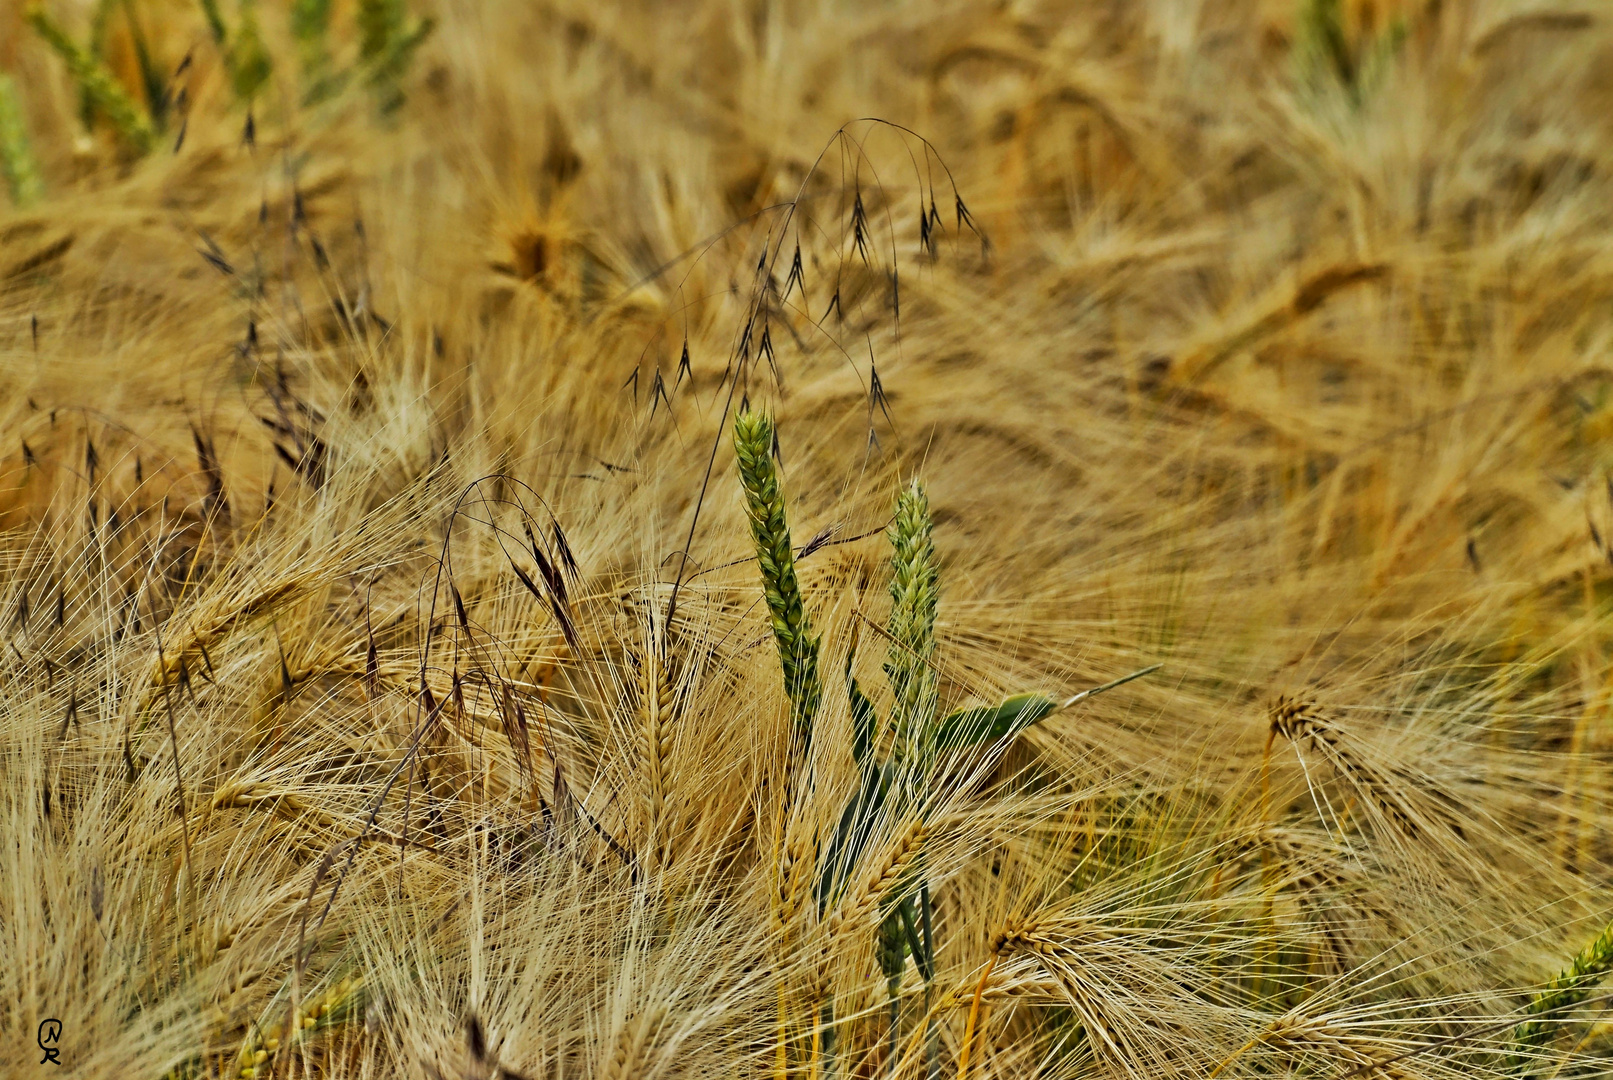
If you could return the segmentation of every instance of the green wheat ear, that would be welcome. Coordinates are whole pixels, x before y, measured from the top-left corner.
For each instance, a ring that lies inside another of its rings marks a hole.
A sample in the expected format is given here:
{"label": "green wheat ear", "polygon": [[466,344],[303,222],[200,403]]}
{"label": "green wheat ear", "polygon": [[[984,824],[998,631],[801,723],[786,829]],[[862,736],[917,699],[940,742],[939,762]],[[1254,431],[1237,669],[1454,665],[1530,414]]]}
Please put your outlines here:
{"label": "green wheat ear", "polygon": [[1300,0],[1295,51],[1300,82],[1314,95],[1330,84],[1342,91],[1351,108],[1360,108],[1382,80],[1406,39],[1405,21],[1397,19],[1382,33],[1367,41],[1359,54],[1352,48],[1345,31],[1341,0]]}
{"label": "green wheat ear", "polygon": [[360,53],[363,60],[369,62],[379,61],[399,36],[404,32],[405,9],[403,0],[360,0],[357,15],[357,23],[360,34]]}
{"label": "green wheat ear", "polygon": [[[1515,1052],[1537,1050],[1549,1044],[1557,1030],[1555,1025],[1547,1022],[1548,1018],[1560,1016],[1584,1001],[1595,984],[1613,968],[1613,924],[1609,924],[1598,937],[1584,948],[1569,967],[1549,982],[1536,995],[1525,1012],[1530,1018],[1519,1024],[1513,1034],[1512,1044]],[[1528,1075],[1534,1071],[1534,1058],[1516,1052],[1511,1062],[1513,1075]]]}
{"label": "green wheat ear", "polygon": [[331,96],[339,87],[341,80],[332,73],[329,35],[332,11],[332,0],[293,0],[289,16],[289,25],[298,49],[303,78],[305,104],[317,103]]}
{"label": "green wheat ear", "polygon": [[740,412],[735,421],[735,448],[765,594],[791,708],[795,749],[803,754],[808,746],[822,693],[818,670],[819,642],[813,635],[804,606],[796,573],[784,499],[773,460],[774,424],[768,416],[747,409]]}
{"label": "green wheat ear", "polygon": [[4,177],[13,206],[21,209],[30,206],[40,198],[42,186],[27,134],[21,102],[14,83],[8,76],[0,74],[0,174]]}
{"label": "green wheat ear", "polygon": [[416,20],[412,26],[408,26],[404,0],[360,0],[357,21],[360,33],[360,64],[368,71],[367,80],[374,92],[381,112],[390,113],[400,106],[404,99],[400,84],[417,50],[434,29],[434,21],[428,17]]}
{"label": "green wheat ear", "polygon": [[199,0],[199,4],[203,12],[204,18],[215,43],[221,46],[225,43],[227,36],[227,30],[216,0]]}
{"label": "green wheat ear", "polygon": [[118,83],[106,66],[72,40],[58,24],[38,4],[28,7],[25,17],[51,48],[61,56],[84,96],[105,116],[122,138],[142,153],[149,151],[155,143],[155,135],[149,119]]}
{"label": "green wheat ear", "polygon": [[933,529],[928,497],[917,481],[899,495],[889,535],[893,550],[890,592],[893,603],[888,626],[890,648],[885,668],[894,698],[892,725],[895,735],[894,755],[926,768],[933,757],[937,680],[933,666],[936,649],[935,630],[939,590],[939,573],[933,541]]}
{"label": "green wheat ear", "polygon": [[331,18],[331,0],[293,0],[289,15],[289,24],[294,39],[322,63],[327,53],[327,40]]}
{"label": "green wheat ear", "polygon": [[257,20],[256,3],[248,0],[240,5],[240,21],[233,41],[228,50],[227,59],[234,91],[238,99],[250,102],[267,82],[272,72],[272,61],[261,37]]}

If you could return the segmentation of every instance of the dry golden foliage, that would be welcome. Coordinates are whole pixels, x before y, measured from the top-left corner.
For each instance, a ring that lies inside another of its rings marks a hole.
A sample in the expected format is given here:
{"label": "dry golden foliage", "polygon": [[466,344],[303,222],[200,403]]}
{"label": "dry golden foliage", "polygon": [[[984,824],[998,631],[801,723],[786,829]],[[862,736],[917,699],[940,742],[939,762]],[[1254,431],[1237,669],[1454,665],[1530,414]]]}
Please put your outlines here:
{"label": "dry golden foliage", "polygon": [[[60,1019],[64,1064],[81,1077],[645,1076],[1144,1077],[1592,1075],[1607,1041],[1584,1026],[1612,898],[1613,365],[1613,22],[1591,6],[1296,0],[900,4],[431,1],[250,6],[273,72],[244,104],[249,42],[217,46],[204,7],[185,3],[43,4],[83,56],[73,71],[0,0],[8,185],[0,215],[0,883],[0,1074],[30,1069],[39,1022]],[[1159,663],[1159,670],[1059,712],[1005,744],[942,756],[928,802],[845,816],[861,789],[853,678],[883,723],[900,706],[886,690],[890,506],[917,476],[929,500],[940,607],[906,706],[952,710],[1033,692],[1055,701]],[[744,404],[774,418],[778,442],[745,451],[790,505],[769,552],[798,578],[779,611],[817,640],[809,746],[788,697],[730,436]],[[899,900],[924,884],[936,969],[886,972]],[[319,81],[351,69],[354,94]]]}

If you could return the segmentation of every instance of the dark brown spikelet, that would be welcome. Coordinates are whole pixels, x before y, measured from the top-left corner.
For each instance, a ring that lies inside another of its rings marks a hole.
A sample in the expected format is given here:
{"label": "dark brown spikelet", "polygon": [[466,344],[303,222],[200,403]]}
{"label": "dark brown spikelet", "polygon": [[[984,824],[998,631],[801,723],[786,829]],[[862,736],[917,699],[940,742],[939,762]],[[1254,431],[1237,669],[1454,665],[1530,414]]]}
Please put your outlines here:
{"label": "dark brown spikelet", "polygon": [[206,504],[210,514],[216,515],[221,522],[228,526],[230,518],[229,505],[225,490],[222,469],[211,441],[205,439],[197,428],[192,426],[192,434],[199,465],[208,481]]}
{"label": "dark brown spikelet", "polygon": [[462,596],[456,585],[450,581],[450,589],[457,618],[462,630],[467,636],[471,634],[468,616]]}
{"label": "dark brown spikelet", "polygon": [[478,1017],[473,1012],[466,1016],[464,1024],[466,1035],[467,1047],[472,1057],[479,1063],[484,1063],[488,1060],[485,1034]]}

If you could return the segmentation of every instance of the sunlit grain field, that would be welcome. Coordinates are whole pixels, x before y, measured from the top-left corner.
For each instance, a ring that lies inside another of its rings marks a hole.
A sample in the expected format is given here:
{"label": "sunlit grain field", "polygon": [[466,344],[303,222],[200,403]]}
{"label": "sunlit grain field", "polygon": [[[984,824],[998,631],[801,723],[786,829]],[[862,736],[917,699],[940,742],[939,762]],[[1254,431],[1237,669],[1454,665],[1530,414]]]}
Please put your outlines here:
{"label": "sunlit grain field", "polygon": [[1613,14],[1598,4],[1415,0],[578,3],[542,0],[0,0],[0,1071],[4,1076],[554,1078],[1589,1077],[1609,1070],[1613,896],[1613,227]]}

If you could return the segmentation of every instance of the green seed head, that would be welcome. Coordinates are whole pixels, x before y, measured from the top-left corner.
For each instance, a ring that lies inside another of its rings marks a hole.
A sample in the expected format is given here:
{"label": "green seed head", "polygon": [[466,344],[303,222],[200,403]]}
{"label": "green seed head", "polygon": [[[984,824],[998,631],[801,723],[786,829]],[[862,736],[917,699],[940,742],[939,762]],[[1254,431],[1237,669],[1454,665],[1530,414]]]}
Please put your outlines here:
{"label": "green seed head", "polygon": [[818,670],[819,641],[812,634],[796,574],[784,499],[771,453],[774,440],[774,423],[765,415],[745,409],[735,421],[735,448],[770,619],[779,653],[787,694],[790,700],[796,746],[802,753],[810,742],[812,723],[822,696]]}
{"label": "green seed head", "polygon": [[892,607],[888,629],[891,642],[886,668],[894,698],[892,725],[896,733],[895,754],[925,768],[933,755],[933,732],[937,698],[937,681],[933,665],[935,653],[935,627],[939,590],[939,577],[928,498],[916,480],[897,500],[895,516],[889,534],[893,549],[891,585]]}

